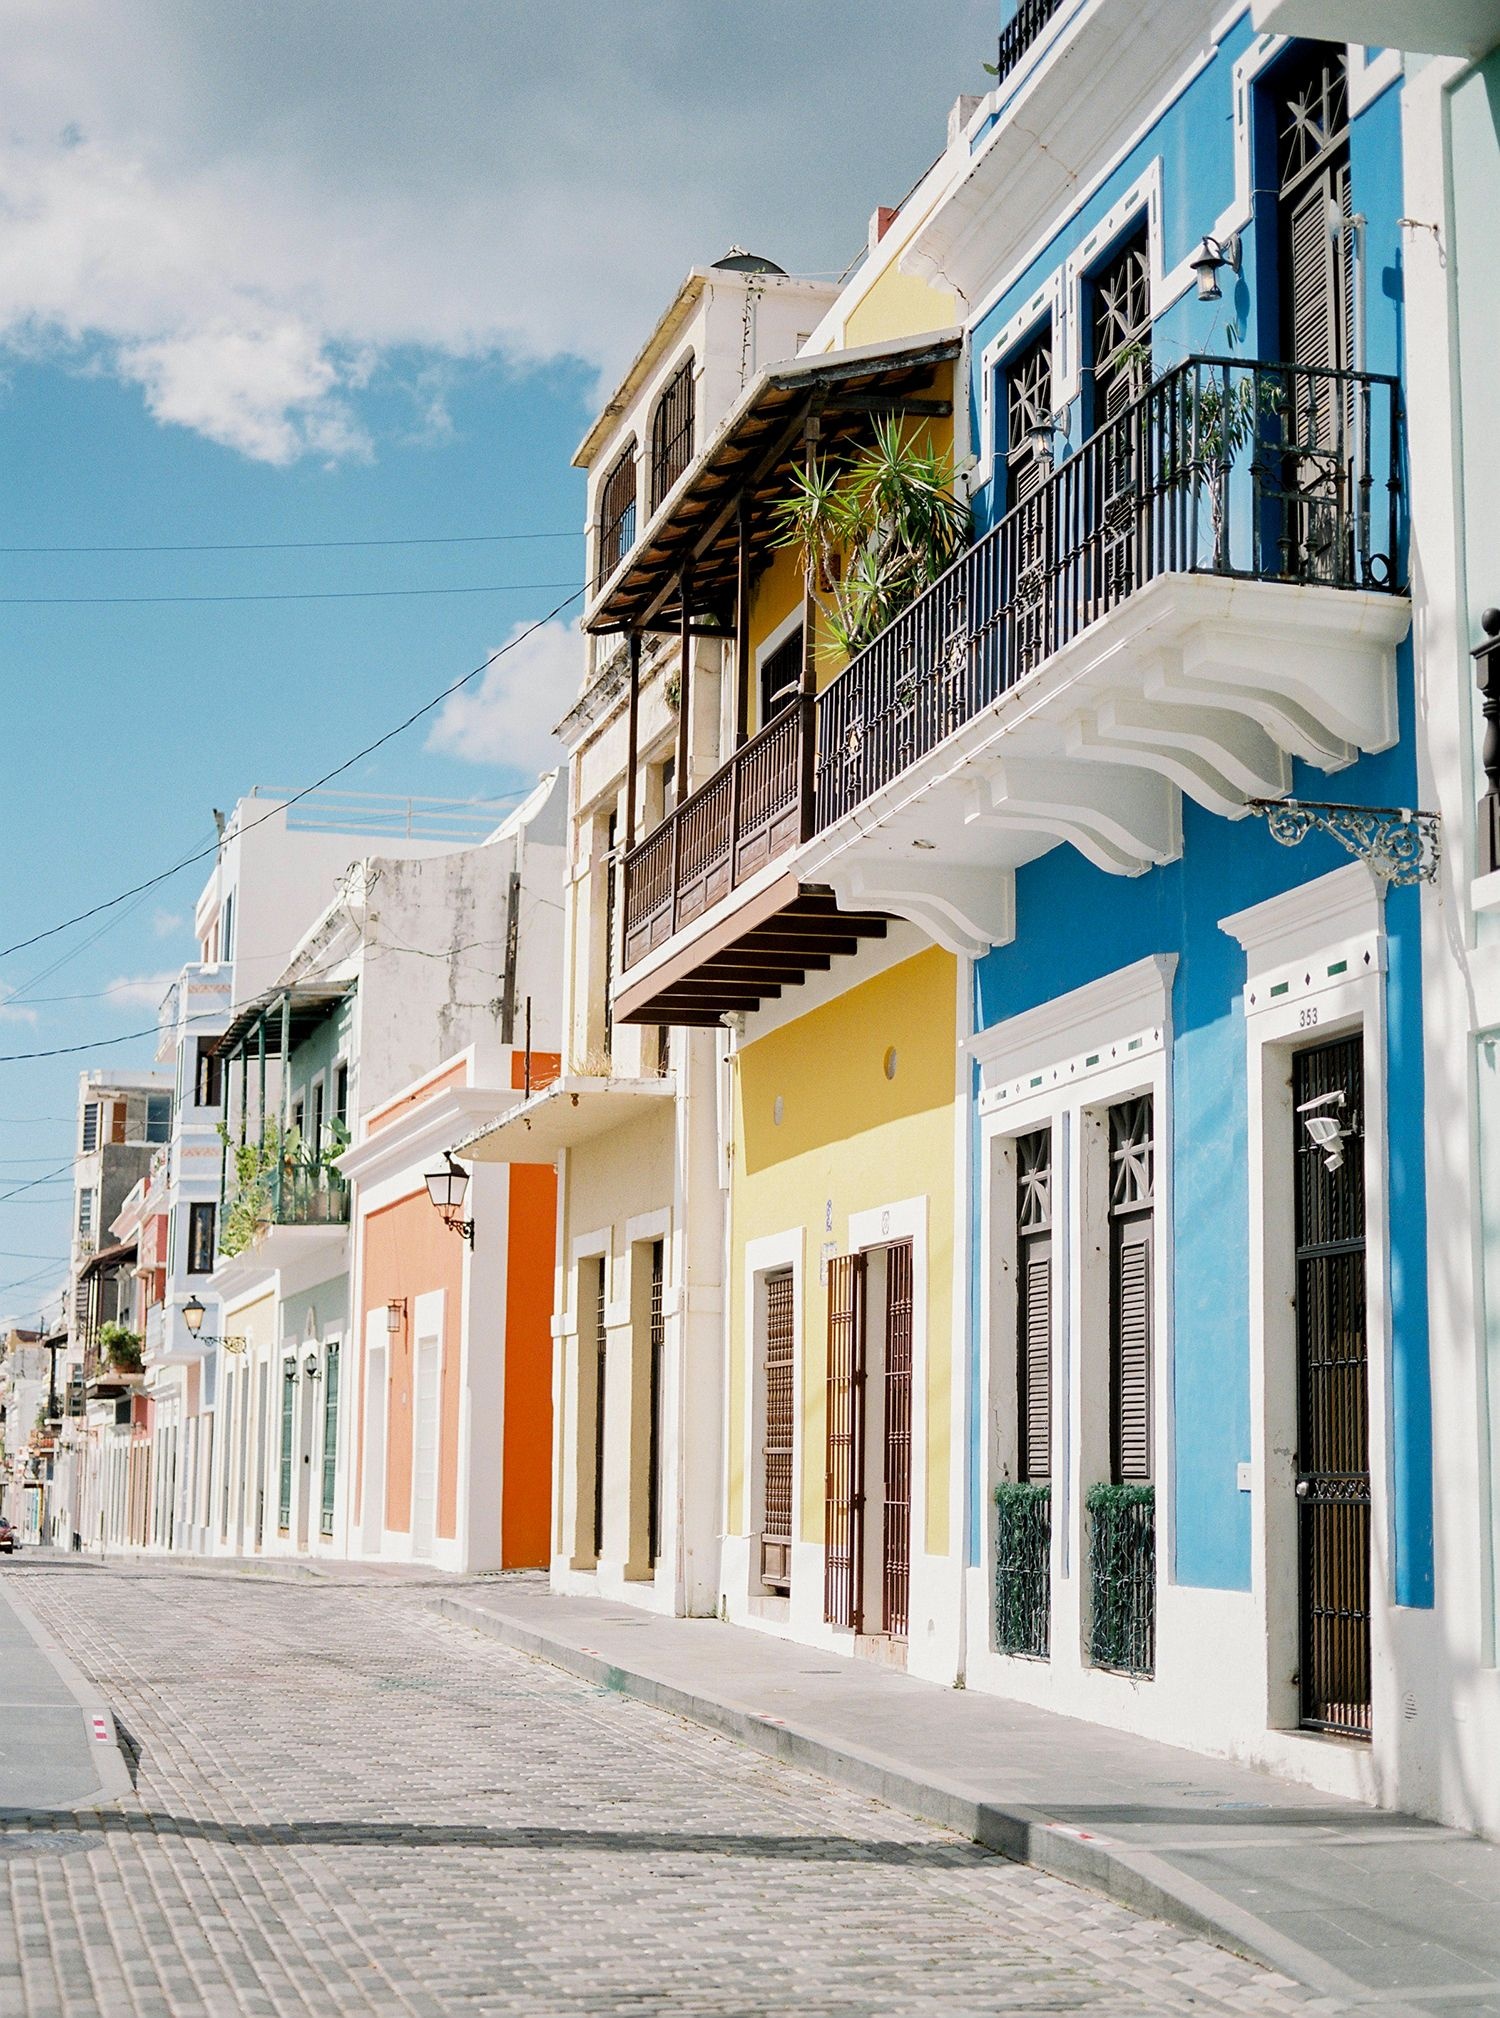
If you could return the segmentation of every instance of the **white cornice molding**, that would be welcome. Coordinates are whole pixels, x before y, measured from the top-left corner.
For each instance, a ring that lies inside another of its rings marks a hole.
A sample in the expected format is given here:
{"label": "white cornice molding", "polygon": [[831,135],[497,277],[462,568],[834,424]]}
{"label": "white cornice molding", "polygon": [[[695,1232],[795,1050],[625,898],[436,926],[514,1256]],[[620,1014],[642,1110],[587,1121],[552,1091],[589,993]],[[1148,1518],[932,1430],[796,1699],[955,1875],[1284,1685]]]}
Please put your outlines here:
{"label": "white cornice molding", "polygon": [[443,1089],[385,1124],[372,1136],[346,1152],[337,1160],[344,1176],[366,1188],[402,1173],[431,1154],[439,1155],[482,1122],[519,1103],[520,1091],[497,1088],[455,1086]]}
{"label": "white cornice molding", "polygon": [[1247,976],[1252,978],[1326,950],[1330,945],[1370,938],[1383,944],[1385,881],[1363,862],[1355,862],[1218,921],[1221,930],[1238,941],[1247,954]]}
{"label": "white cornice molding", "polygon": [[1043,1071],[1063,1059],[1149,1031],[1159,1046],[1169,1040],[1171,995],[1178,955],[1169,953],[1150,956],[1061,996],[995,1024],[968,1040],[965,1049],[980,1067],[985,1088],[995,1088],[1023,1071]]}

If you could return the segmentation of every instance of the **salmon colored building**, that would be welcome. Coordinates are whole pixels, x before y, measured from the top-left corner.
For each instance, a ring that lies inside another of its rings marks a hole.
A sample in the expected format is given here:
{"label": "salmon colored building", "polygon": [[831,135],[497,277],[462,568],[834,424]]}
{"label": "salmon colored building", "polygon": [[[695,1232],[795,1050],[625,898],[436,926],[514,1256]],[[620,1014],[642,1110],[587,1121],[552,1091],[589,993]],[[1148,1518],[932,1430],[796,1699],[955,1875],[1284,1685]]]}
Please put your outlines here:
{"label": "salmon colored building", "polygon": [[[444,1169],[447,1148],[525,1088],[525,1054],[512,1051],[503,1062],[511,1086],[475,1085],[472,1051],[416,1083],[367,1117],[361,1144],[343,1159],[357,1183],[356,1437],[351,1455],[349,1553],[354,1556],[426,1562],[453,1571],[547,1565],[552,1407],[552,1304],[556,1185],[550,1164],[477,1168],[461,1205],[445,1217],[429,1196],[427,1172]],[[556,1060],[532,1055],[534,1077],[555,1074]]]}

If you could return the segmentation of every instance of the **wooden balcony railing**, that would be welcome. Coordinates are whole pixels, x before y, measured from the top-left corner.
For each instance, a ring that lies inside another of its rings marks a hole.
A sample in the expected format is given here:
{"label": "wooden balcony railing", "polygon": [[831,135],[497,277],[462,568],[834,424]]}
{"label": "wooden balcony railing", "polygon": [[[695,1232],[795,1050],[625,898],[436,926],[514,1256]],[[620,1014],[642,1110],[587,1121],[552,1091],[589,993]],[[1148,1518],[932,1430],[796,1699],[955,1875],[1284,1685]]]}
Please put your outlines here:
{"label": "wooden balcony railing", "polygon": [[1381,375],[1202,357],[1176,367],[1089,439],[1019,506],[998,522],[810,702],[804,698],[765,728],[659,826],[626,860],[624,968],[629,969],[777,855],[852,812],[1150,581],[1173,572],[1401,593],[1402,425],[1397,382]]}
{"label": "wooden balcony railing", "polygon": [[803,808],[806,804],[807,742],[811,730],[812,702],[801,698],[748,740],[723,768],[684,801],[625,860],[624,966],[631,967],[769,862],[804,838]]}

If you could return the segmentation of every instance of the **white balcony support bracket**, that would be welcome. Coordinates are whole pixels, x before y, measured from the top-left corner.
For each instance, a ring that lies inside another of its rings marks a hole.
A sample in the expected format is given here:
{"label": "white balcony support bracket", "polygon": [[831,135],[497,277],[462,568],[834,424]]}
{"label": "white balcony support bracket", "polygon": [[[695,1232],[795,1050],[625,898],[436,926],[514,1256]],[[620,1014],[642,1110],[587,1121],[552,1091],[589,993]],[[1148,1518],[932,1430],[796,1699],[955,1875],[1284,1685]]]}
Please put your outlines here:
{"label": "white balcony support bracket", "polygon": [[1150,867],[1176,859],[1181,851],[1180,797],[1174,785],[1158,774],[1140,767],[1089,765],[1020,757],[987,763],[988,778],[976,795],[970,819],[978,822],[1039,827],[1069,841],[1100,867],[1112,873],[1137,874]]}
{"label": "white balcony support bracket", "polygon": [[[1070,733],[1070,753],[1081,758],[1138,764],[1159,772],[1197,803],[1224,818],[1242,817],[1246,797],[1279,797],[1291,788],[1291,761],[1258,723],[1225,709],[1177,706],[1150,699],[1121,695],[1079,719]],[[1147,692],[1153,691],[1149,672],[1145,682]]]}
{"label": "white balcony support bracket", "polygon": [[854,911],[883,911],[909,920],[940,946],[960,957],[979,958],[995,947],[1011,943],[1015,934],[1014,873],[1004,869],[939,862],[929,867],[919,856],[908,862],[886,857],[841,863],[830,870],[828,879],[842,909]]}

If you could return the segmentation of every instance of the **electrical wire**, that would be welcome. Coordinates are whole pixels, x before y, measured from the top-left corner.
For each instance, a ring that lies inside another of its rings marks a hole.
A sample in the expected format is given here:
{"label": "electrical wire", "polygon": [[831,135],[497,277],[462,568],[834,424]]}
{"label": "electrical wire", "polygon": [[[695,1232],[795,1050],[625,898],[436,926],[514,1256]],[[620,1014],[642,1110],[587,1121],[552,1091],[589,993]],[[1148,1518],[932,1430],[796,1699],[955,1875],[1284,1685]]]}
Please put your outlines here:
{"label": "electrical wire", "polygon": [[0,605],[15,607],[61,607],[143,605],[193,605],[234,603],[434,597],[550,591],[569,585],[562,582],[535,582],[527,583],[306,591],[250,592],[202,594],[44,596],[0,596]]}
{"label": "electrical wire", "polygon": [[8,1192],[0,1194],[0,1204],[16,1198],[42,1184],[66,1174],[70,1176],[73,1169],[73,1161],[68,1161],[46,1176],[31,1180]]}
{"label": "electrical wire", "polygon": [[[585,590],[576,586],[564,599],[473,668],[439,692],[400,723],[307,786],[269,808],[256,820],[245,823],[238,831],[247,832],[314,793],[393,740],[481,675],[580,599]],[[217,838],[212,844],[182,858],[171,867],[67,919],[0,949],[2,960],[99,915],[162,884],[188,866],[216,855],[221,844]],[[59,1055],[52,1053],[22,1055]]]}
{"label": "electrical wire", "polygon": [[132,545],[68,545],[0,546],[0,555],[83,555],[120,554],[124,555],[196,553],[298,551],[485,544],[581,538],[578,528],[564,531],[535,531],[443,536],[395,537],[285,541],[192,543],[159,543]]}

